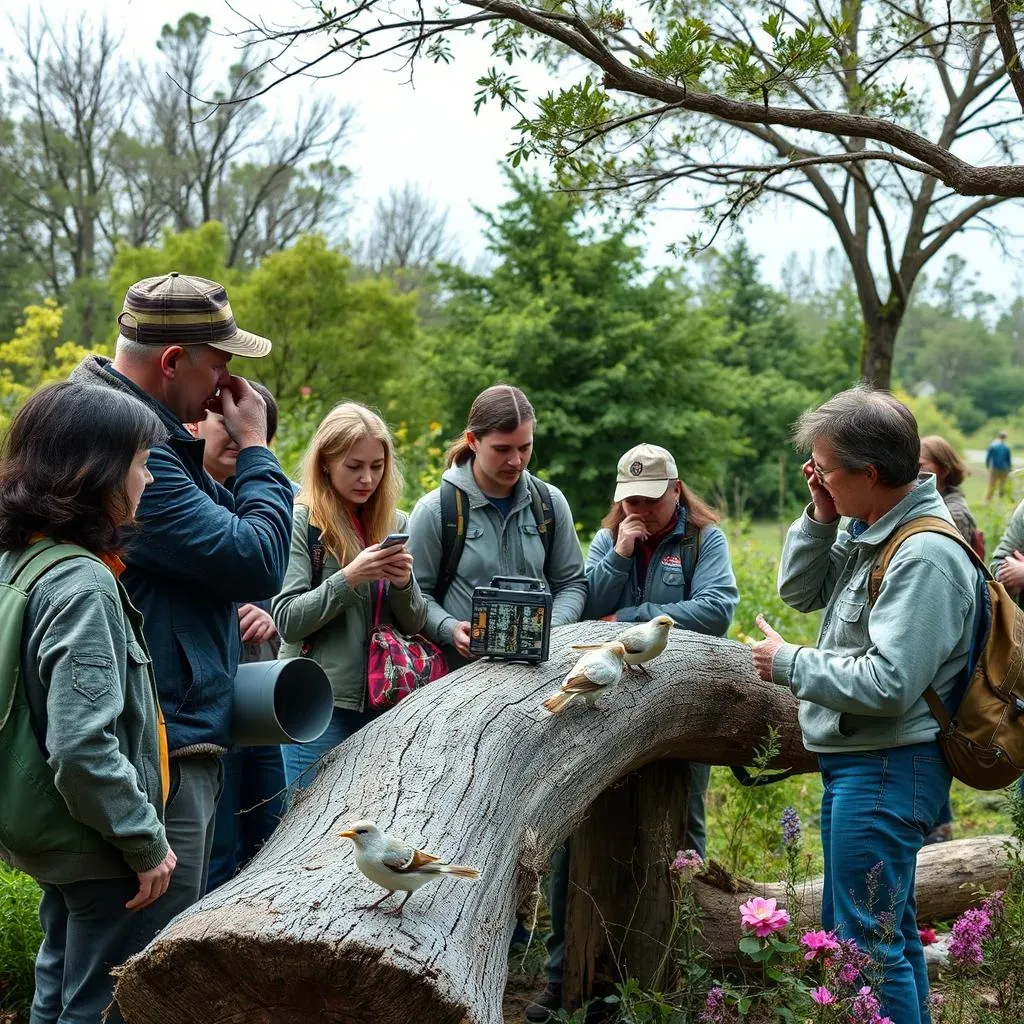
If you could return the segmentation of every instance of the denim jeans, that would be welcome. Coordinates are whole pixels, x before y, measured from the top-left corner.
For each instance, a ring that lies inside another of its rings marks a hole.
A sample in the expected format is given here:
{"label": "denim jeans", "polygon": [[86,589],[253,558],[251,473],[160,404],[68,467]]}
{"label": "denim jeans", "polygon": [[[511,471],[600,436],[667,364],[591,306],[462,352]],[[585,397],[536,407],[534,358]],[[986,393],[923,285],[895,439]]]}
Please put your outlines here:
{"label": "denim jeans", "polygon": [[374,711],[357,711],[335,707],[329,727],[319,739],[306,744],[290,744],[283,747],[286,780],[289,788],[304,789],[312,783],[318,773],[318,767],[314,767],[322,756],[376,718],[382,712]]}
{"label": "denim jeans", "polygon": [[[34,996],[28,1024],[98,1024],[105,1008],[113,1001],[113,979],[109,972],[145,947],[146,939],[138,932],[136,915],[124,906],[138,892],[138,879],[134,875],[113,879],[91,880],[62,885],[40,883],[43,893],[38,914],[45,936],[36,959]],[[123,1024],[123,1017],[114,1005],[107,1019],[111,1024]]]}
{"label": "denim jeans", "polygon": [[207,890],[216,888],[231,878],[247,863],[274,831],[285,811],[286,784],[283,753],[279,745],[236,748],[223,755],[224,785],[217,807]]}
{"label": "denim jeans", "polygon": [[[569,841],[555,850],[550,860],[545,894],[551,918],[551,929],[545,937],[547,956],[545,971],[550,982],[560,984],[562,980],[567,906],[569,883]],[[706,845],[706,825],[705,798],[710,776],[710,766],[690,761],[687,818],[687,825],[684,843],[685,849],[695,849],[704,858]]]}
{"label": "denim jeans", "polygon": [[879,977],[871,980],[881,1001],[881,1014],[900,1024],[930,1024],[927,971],[916,919],[915,880],[917,855],[928,832],[935,827],[950,790],[951,773],[935,742],[868,752],[818,755],[824,787],[821,816],[821,830],[824,860],[822,926],[854,941],[873,958]]}

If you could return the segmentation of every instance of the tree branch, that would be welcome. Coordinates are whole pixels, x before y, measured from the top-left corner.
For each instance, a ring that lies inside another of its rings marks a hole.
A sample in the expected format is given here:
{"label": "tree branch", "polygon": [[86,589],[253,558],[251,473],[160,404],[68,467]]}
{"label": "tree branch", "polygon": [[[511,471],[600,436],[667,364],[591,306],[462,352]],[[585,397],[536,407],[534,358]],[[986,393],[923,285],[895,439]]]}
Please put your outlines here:
{"label": "tree branch", "polygon": [[1021,108],[1024,112],[1024,69],[1021,65],[1021,56],[1017,46],[1010,21],[1008,0],[990,0],[990,10],[995,30],[1005,64],[1007,76],[1011,82]]}

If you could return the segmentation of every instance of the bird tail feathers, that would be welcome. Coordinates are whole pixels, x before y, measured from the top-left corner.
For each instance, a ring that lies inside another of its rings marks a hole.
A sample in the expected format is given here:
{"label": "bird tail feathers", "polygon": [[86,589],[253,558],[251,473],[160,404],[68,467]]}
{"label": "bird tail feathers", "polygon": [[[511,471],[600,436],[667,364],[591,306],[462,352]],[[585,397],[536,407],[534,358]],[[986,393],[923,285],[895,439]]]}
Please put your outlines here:
{"label": "bird tail feathers", "polygon": [[559,692],[543,702],[543,707],[551,713],[556,714],[565,708],[573,699],[576,694],[568,694]]}
{"label": "bird tail feathers", "polygon": [[571,650],[598,650],[607,648],[611,642],[603,642],[605,643],[572,645]]}
{"label": "bird tail feathers", "polygon": [[458,877],[470,879],[475,879],[481,877],[481,872],[473,867],[462,865],[440,865],[438,870]]}

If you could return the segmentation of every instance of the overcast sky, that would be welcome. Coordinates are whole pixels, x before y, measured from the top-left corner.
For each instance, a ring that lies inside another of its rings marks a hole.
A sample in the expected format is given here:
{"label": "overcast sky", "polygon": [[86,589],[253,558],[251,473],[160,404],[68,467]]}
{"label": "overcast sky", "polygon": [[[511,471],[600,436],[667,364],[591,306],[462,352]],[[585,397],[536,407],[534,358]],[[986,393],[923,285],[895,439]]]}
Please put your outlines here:
{"label": "overcast sky", "polygon": [[[330,94],[355,111],[353,141],[342,157],[355,174],[353,234],[363,230],[376,199],[409,180],[421,186],[440,206],[449,209],[449,223],[469,264],[483,253],[480,222],[472,206],[493,210],[505,195],[499,164],[516,139],[513,112],[500,113],[495,105],[486,105],[478,116],[472,113],[476,79],[491,64],[484,44],[478,39],[456,50],[456,60],[450,65],[419,64],[414,87],[406,84],[407,76],[372,61],[345,75],[320,81],[298,80],[271,93],[265,101],[286,121],[303,95]],[[44,8],[53,23],[88,10],[92,18],[106,17],[124,36],[124,50],[142,59],[153,54],[161,26],[191,10],[211,17],[214,29],[227,32],[240,21],[223,0],[48,0]],[[820,266],[826,250],[836,244],[827,221],[795,204],[771,204],[744,218],[743,229],[753,249],[764,256],[763,272],[776,284],[787,256],[795,250],[803,261],[815,253]],[[1008,259],[982,234],[967,233],[943,251],[963,254],[985,288],[1004,300],[1020,291],[1024,280],[1019,259]],[[666,261],[665,246],[685,239],[698,222],[677,207],[685,204],[685,194],[676,192],[672,208],[657,213],[646,230],[650,262]],[[283,23],[303,14],[292,0],[238,0],[237,6],[251,16],[260,14]],[[39,6],[20,0],[6,0],[5,11],[16,23],[30,11],[38,18]],[[231,60],[231,40],[221,43],[225,63]],[[535,68],[533,86],[543,85],[543,74]],[[928,268],[934,277],[940,266],[935,262]],[[1020,217],[1020,203],[1010,215]]]}

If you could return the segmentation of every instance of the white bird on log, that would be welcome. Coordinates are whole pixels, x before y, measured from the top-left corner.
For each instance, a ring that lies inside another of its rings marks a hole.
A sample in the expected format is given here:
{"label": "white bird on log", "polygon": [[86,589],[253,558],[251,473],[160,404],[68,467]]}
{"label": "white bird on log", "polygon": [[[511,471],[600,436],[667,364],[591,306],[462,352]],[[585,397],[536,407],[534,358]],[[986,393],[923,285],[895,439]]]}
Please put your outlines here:
{"label": "white bird on log", "polygon": [[543,707],[553,714],[560,712],[579,696],[592,707],[600,694],[610,691],[621,678],[626,650],[620,642],[600,645],[597,649],[590,650],[581,657],[563,680],[559,692],[544,701]]}
{"label": "white bird on log", "polygon": [[[647,670],[641,667],[647,662],[652,660],[663,652],[674,624],[674,620],[670,616],[662,614],[644,623],[634,625],[622,632],[614,641],[623,645],[626,652],[624,659],[625,666],[638,667],[647,675]],[[594,650],[607,646],[607,643],[588,645],[574,645],[573,650]]]}
{"label": "white bird on log", "polygon": [[396,891],[404,891],[406,895],[398,907],[386,912],[401,915],[410,896],[422,885],[448,875],[471,879],[480,878],[480,871],[472,867],[446,863],[436,856],[416,848],[403,841],[390,837],[371,820],[359,820],[350,825],[338,835],[352,840],[355,846],[355,863],[360,872],[371,881],[387,890],[380,900],[359,909],[372,909],[377,907]]}

